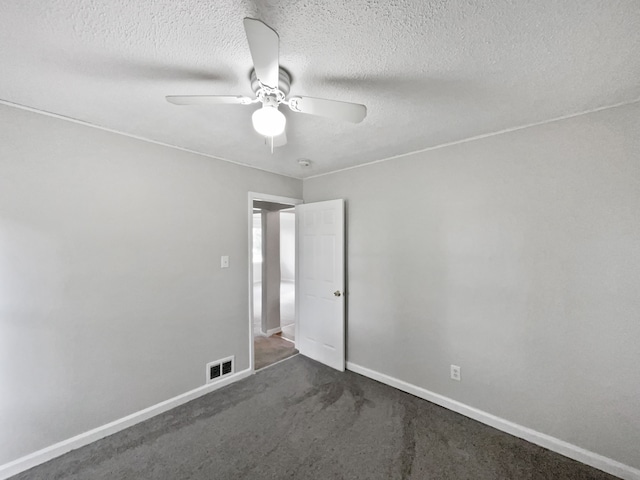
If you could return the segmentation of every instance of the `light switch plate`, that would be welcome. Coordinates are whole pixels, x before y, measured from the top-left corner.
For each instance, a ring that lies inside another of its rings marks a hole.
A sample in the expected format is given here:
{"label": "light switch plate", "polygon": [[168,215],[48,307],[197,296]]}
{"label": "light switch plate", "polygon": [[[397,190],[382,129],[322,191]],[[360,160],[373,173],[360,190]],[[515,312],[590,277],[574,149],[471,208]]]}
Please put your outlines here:
{"label": "light switch plate", "polygon": [[221,256],[221,260],[220,265],[221,268],[229,268],[229,256]]}

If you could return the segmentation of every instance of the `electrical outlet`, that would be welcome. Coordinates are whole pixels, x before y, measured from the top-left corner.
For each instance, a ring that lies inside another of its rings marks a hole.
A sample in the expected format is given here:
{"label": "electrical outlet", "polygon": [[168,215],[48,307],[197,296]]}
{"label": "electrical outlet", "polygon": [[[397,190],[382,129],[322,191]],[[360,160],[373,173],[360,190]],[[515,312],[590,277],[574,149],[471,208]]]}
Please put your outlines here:
{"label": "electrical outlet", "polygon": [[450,376],[452,380],[461,381],[461,367],[453,364],[450,367]]}

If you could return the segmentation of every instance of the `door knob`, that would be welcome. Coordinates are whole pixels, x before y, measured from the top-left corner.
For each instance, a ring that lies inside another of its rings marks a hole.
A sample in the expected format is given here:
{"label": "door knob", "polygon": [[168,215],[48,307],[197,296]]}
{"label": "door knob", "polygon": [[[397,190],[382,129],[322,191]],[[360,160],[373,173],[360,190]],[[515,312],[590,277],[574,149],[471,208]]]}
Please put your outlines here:
{"label": "door knob", "polygon": [[334,292],[334,296],[339,297],[341,296],[341,292],[338,290]]}

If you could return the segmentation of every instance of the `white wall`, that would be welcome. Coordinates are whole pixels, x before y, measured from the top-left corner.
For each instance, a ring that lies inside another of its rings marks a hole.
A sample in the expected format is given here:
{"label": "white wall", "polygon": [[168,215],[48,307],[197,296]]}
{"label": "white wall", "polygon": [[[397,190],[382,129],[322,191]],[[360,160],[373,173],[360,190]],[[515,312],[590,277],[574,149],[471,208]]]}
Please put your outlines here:
{"label": "white wall", "polygon": [[[348,360],[427,389],[640,469],[640,222],[640,103],[504,134],[304,181],[305,202],[345,197],[347,203],[348,267]],[[462,382],[449,380],[449,364],[462,366]]]}
{"label": "white wall", "polygon": [[262,213],[253,213],[253,244],[254,254],[260,253],[259,256],[254,255],[253,268],[253,283],[262,283]]}
{"label": "white wall", "polygon": [[282,281],[294,282],[295,278],[295,212],[280,211],[280,250],[281,272]]}
{"label": "white wall", "polygon": [[[236,372],[249,367],[247,223],[248,191],[291,197],[301,197],[301,181],[230,164],[5,106],[0,106],[0,421],[0,464],[73,436],[182,393],[204,384],[206,362],[236,354]],[[220,255],[230,255],[230,269],[220,270]]]}

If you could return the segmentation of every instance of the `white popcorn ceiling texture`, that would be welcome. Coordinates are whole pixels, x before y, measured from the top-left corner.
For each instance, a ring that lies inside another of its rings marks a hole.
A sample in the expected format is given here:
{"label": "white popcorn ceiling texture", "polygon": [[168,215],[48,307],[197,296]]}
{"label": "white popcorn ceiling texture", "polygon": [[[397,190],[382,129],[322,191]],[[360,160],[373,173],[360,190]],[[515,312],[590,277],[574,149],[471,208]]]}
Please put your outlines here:
{"label": "white popcorn ceiling texture", "polygon": [[[636,0],[559,0],[423,1],[417,0],[267,1],[159,0],[151,2],[116,0],[3,0],[0,6],[0,99],[274,172],[299,177],[314,175],[468,138],[638,99],[640,95],[640,3]],[[280,34],[281,65],[292,74],[291,94],[365,103],[369,114],[361,125],[292,113],[286,107],[288,144],[271,154],[261,137],[253,131],[250,117],[256,106],[214,106],[178,107],[164,101],[165,94],[252,94],[248,78],[252,65],[241,19],[246,16],[262,19]],[[296,162],[300,157],[312,159],[312,167],[305,169]]]}

